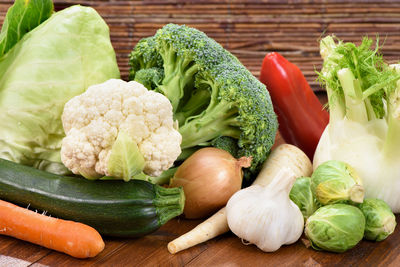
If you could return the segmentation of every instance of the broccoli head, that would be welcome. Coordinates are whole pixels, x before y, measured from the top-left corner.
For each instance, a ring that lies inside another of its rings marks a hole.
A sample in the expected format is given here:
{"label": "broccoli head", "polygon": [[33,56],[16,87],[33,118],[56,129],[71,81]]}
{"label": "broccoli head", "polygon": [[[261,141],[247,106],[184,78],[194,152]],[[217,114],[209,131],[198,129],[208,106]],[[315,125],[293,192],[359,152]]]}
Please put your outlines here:
{"label": "broccoli head", "polygon": [[[198,30],[182,25],[169,24],[158,30],[154,36],[143,39],[137,44],[130,56],[130,78],[139,81],[144,84],[150,84],[151,89],[164,94],[171,101],[174,112],[174,118],[179,122],[179,130],[182,136],[182,153],[179,159],[183,160],[197,149],[206,146],[213,146],[222,148],[238,156],[249,156],[253,157],[250,173],[255,174],[267,157],[274,142],[277,129],[277,121],[268,91],[265,86],[254,77],[240,62],[237,58],[204,33]],[[164,70],[160,71],[149,70],[155,68]],[[140,73],[151,71],[145,75]],[[159,74],[164,76],[159,80]]]}

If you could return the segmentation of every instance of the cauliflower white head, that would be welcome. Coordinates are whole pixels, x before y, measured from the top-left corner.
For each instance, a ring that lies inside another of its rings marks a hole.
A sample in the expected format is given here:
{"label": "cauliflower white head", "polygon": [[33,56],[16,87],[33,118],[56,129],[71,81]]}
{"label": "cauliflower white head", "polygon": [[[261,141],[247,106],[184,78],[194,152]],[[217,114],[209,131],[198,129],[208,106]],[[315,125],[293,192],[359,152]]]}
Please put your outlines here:
{"label": "cauliflower white head", "polygon": [[174,126],[172,106],[169,100],[162,94],[147,90],[142,84],[134,81],[127,82],[117,79],[111,79],[101,84],[90,86],[86,92],[73,98],[65,104],[62,121],[66,137],[62,140],[61,158],[64,165],[76,174],[80,174],[87,178],[96,178],[104,176],[111,176],[128,180],[140,172],[153,176],[157,176],[171,167],[181,152],[180,146],[182,138]]}

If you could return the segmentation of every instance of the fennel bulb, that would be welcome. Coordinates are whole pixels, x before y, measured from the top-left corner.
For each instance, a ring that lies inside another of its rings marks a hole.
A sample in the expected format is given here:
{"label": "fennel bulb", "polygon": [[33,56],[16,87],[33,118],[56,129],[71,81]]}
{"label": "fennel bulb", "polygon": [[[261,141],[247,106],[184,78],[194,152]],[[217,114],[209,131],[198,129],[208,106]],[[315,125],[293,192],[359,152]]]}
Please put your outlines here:
{"label": "fennel bulb", "polygon": [[323,67],[319,75],[320,80],[327,90],[330,113],[330,121],[321,137],[315,153],[313,165],[314,169],[324,162],[332,159],[346,162],[354,168],[362,180],[365,190],[365,196],[369,198],[377,198],[385,200],[394,212],[400,212],[400,142],[400,107],[398,101],[400,94],[400,68],[396,66],[390,66],[385,63],[378,51],[378,41],[375,50],[371,50],[372,40],[365,37],[359,47],[351,43],[343,43],[339,39],[336,43],[333,37],[329,36],[321,40],[321,54],[324,60]]}

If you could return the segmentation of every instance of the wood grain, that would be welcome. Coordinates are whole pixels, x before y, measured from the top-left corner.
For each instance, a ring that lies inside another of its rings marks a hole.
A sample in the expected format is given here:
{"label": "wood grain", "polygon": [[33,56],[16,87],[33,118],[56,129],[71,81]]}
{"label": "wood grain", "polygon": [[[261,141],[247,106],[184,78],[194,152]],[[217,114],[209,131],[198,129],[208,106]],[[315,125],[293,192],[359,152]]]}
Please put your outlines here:
{"label": "wood grain", "polygon": [[[105,238],[106,245],[105,250],[93,259],[78,259],[34,245],[7,237],[0,236],[0,266],[119,266],[263,266],[267,265],[272,266],[394,266],[400,263],[400,231],[398,226],[395,232],[384,241],[380,242],[361,241],[355,248],[341,254],[316,251],[306,247],[301,240],[289,246],[284,246],[274,253],[264,253],[252,245],[243,245],[240,239],[230,233],[225,234],[217,238],[174,255],[169,254],[167,247],[168,242],[191,229],[201,221],[195,220],[185,220],[177,218],[170,221],[156,232],[145,237],[137,239],[115,239]],[[400,216],[396,216],[398,222]]]}
{"label": "wood grain", "polygon": [[[197,28],[205,32],[238,57],[247,68],[251,70],[254,75],[258,77],[262,60],[267,52],[278,51],[291,61],[299,66],[314,90],[320,90],[316,78],[315,70],[319,70],[321,66],[318,41],[323,34],[334,34],[346,41],[359,43],[363,35],[374,37],[378,34],[385,43],[382,51],[389,62],[397,62],[400,55],[400,1],[382,1],[360,0],[354,1],[328,0],[322,1],[308,0],[205,0],[201,1],[189,0],[164,0],[133,0],[129,1],[117,0],[106,1],[102,0],[95,1],[91,0],[78,1],[74,0],[54,0],[56,9],[59,10],[74,4],[80,4],[94,7],[102,16],[110,27],[111,39],[116,51],[122,77],[126,80],[128,72],[128,55],[136,43],[142,38],[154,34],[157,29],[168,23],[186,24]],[[0,25],[3,20],[8,7],[12,4],[12,0],[0,0]]]}

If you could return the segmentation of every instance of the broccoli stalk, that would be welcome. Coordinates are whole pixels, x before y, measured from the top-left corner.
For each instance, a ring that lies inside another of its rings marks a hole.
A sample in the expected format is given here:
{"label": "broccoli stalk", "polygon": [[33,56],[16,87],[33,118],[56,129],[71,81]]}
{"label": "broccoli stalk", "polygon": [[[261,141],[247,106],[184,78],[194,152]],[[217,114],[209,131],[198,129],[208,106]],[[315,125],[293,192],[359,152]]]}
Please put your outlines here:
{"label": "broccoli stalk", "polygon": [[199,144],[206,145],[210,145],[210,141],[221,136],[229,136],[239,140],[241,132],[240,127],[239,129],[240,124],[237,120],[237,109],[231,107],[230,103],[226,101],[220,101],[219,103],[213,106],[209,106],[205,112],[198,118],[190,120],[180,127],[179,131],[183,137],[183,140],[181,145],[182,149],[188,148]]}
{"label": "broccoli stalk", "polygon": [[[170,101],[173,107],[174,117],[179,122],[179,131],[182,136],[182,153],[178,160],[183,160],[199,148],[206,146],[213,146],[220,147],[229,151],[235,151],[237,157],[244,156],[250,156],[254,158],[250,170],[254,175],[265,160],[274,142],[277,126],[277,122],[269,94],[264,85],[260,82],[240,63],[238,59],[201,31],[185,26],[169,24],[161,29],[152,37],[141,39],[130,55],[130,79],[134,79],[144,84],[150,84],[152,89],[165,95]],[[154,83],[154,75],[142,75],[141,72],[149,73],[152,68],[163,68],[163,79],[158,83]],[[225,137],[236,142],[224,142]]]}
{"label": "broccoli stalk", "polygon": [[174,111],[176,111],[181,99],[184,95],[185,87],[189,86],[193,87],[194,77],[199,70],[199,66],[193,62],[191,58],[182,57],[178,57],[175,52],[171,45],[164,44],[160,50],[160,55],[162,56],[164,64],[164,71],[165,75],[161,85],[158,87],[157,91],[161,92],[170,99],[172,106]]}
{"label": "broccoli stalk", "polygon": [[203,90],[198,89],[193,91],[190,98],[189,99],[182,108],[180,108],[179,112],[175,113],[175,118],[179,121],[179,125],[183,125],[185,123],[186,119],[202,112],[207,106],[211,96],[209,91],[205,89]]}

